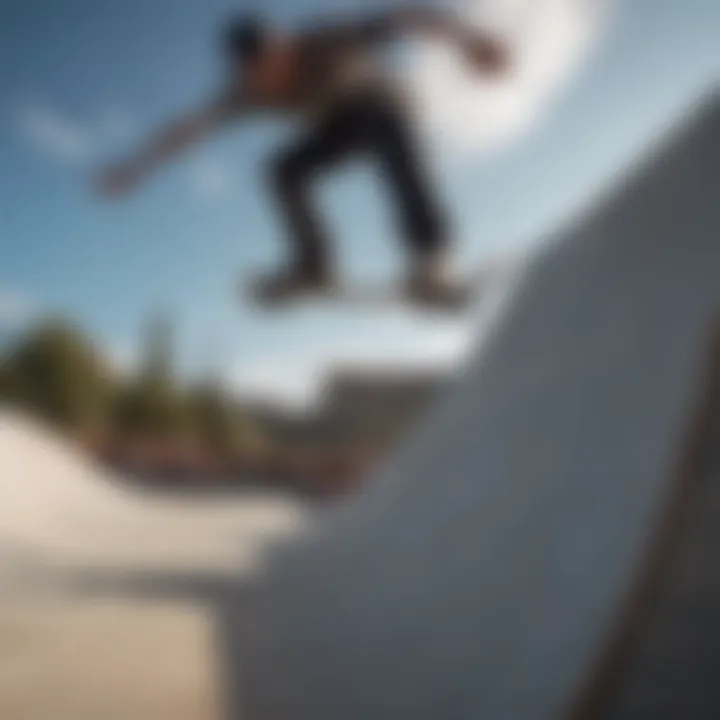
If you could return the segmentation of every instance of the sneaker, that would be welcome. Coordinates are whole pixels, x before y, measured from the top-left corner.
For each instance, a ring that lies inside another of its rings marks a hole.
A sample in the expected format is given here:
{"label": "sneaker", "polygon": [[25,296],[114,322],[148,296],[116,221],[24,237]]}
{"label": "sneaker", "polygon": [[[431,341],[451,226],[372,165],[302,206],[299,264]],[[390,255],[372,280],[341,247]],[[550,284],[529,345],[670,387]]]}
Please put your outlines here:
{"label": "sneaker", "polygon": [[420,301],[431,302],[450,300],[454,298],[460,286],[457,275],[453,270],[451,263],[451,258],[447,252],[440,252],[431,254],[419,256],[412,265],[406,281],[406,292],[412,298]]}
{"label": "sneaker", "polygon": [[330,293],[334,286],[331,275],[323,273],[309,273],[292,268],[282,270],[257,278],[252,285],[252,295],[264,305],[273,305],[286,303],[303,296]]}

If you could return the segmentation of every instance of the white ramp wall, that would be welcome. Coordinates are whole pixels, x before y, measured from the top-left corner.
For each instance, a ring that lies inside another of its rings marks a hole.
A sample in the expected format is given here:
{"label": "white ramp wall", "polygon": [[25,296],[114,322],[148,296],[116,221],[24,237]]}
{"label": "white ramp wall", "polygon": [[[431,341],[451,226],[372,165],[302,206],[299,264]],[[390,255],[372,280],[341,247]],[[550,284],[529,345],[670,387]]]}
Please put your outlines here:
{"label": "white ramp wall", "polygon": [[251,632],[235,638],[245,660],[242,694],[250,720],[485,719],[519,720],[561,717],[598,661],[602,643],[614,627],[662,510],[670,500],[688,427],[700,399],[711,328],[720,307],[720,101],[716,94],[589,213],[530,258],[466,376],[386,471],[344,507],[332,512],[311,539],[281,556],[259,595]]}

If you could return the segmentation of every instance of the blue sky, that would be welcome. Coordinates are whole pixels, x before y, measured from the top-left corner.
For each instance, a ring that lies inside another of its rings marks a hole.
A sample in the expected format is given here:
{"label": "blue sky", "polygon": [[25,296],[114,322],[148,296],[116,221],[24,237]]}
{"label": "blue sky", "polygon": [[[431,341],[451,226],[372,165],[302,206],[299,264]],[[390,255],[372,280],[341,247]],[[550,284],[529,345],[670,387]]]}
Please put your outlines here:
{"label": "blue sky", "polygon": [[[147,315],[163,309],[176,315],[181,365],[191,370],[216,361],[245,384],[297,384],[327,357],[419,356],[458,344],[467,327],[398,314],[386,316],[324,308],[284,317],[259,316],[232,297],[237,276],[278,261],[284,249],[282,231],[258,174],[258,164],[288,131],[281,122],[242,126],[193,152],[151,180],[140,194],[118,204],[101,203],[88,192],[87,175],[98,163],[129,148],[160,121],[203,98],[217,86],[223,69],[213,40],[220,20],[238,3],[221,0],[3,0],[0,17],[0,324],[31,307],[61,311],[75,318],[115,353],[131,355]],[[715,0],[618,0],[602,41],[554,104],[529,131],[493,154],[442,155],[437,177],[456,223],[462,261],[472,262],[531,242],[599,188],[707,86],[720,78],[720,4]],[[321,202],[337,232],[342,268],[350,274],[386,276],[399,269],[401,258],[381,189],[366,167],[345,173],[321,193]],[[279,20],[289,22],[331,7],[319,0],[269,0],[262,4]]]}

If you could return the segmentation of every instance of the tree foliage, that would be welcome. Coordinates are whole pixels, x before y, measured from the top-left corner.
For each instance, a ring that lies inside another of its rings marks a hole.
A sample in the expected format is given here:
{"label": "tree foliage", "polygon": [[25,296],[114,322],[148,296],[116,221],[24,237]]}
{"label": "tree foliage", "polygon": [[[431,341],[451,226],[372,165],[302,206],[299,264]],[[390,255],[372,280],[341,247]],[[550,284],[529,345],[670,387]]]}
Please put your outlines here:
{"label": "tree foliage", "polygon": [[3,364],[2,380],[3,394],[9,400],[20,403],[51,421],[73,429],[81,429],[105,423],[112,396],[112,383],[108,366],[83,334],[69,323],[53,318],[44,321],[29,331],[10,351]]}
{"label": "tree foliage", "polygon": [[167,322],[154,322],[149,327],[138,372],[128,378],[113,373],[110,366],[85,335],[72,324],[53,317],[39,323],[14,342],[0,361],[0,402],[17,403],[47,420],[73,431],[109,433],[116,437],[156,439],[190,442],[221,454],[229,454],[248,449],[257,450],[264,442],[259,432],[217,382],[209,380],[188,388],[174,377],[171,328]]}

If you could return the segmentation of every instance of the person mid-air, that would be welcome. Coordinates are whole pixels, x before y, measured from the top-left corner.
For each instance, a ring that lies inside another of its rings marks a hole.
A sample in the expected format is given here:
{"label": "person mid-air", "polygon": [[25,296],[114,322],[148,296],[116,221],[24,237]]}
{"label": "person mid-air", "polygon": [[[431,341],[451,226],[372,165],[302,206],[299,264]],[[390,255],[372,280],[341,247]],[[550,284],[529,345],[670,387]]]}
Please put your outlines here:
{"label": "person mid-air", "polygon": [[449,239],[444,215],[417,147],[413,119],[401,93],[376,58],[384,44],[409,33],[441,38],[451,42],[478,71],[490,74],[503,71],[508,59],[504,48],[497,40],[460,22],[453,14],[432,8],[403,8],[355,21],[332,24],[305,32],[283,33],[253,16],[243,16],[230,22],[224,34],[224,46],[229,62],[229,78],[221,91],[205,106],[166,126],[144,147],[126,161],[102,170],[97,179],[98,188],[107,195],[119,195],[132,189],[144,176],[174,155],[215,130],[254,111],[289,113],[304,121],[301,136],[274,156],[269,166],[270,179],[292,239],[293,256],[288,266],[259,280],[256,291],[267,301],[287,300],[299,295],[331,291],[335,281],[330,251],[322,224],[310,201],[309,186],[318,174],[351,157],[372,156],[380,165],[395,201],[400,229],[408,247],[409,267],[406,289],[412,296],[428,298],[445,287]]}

